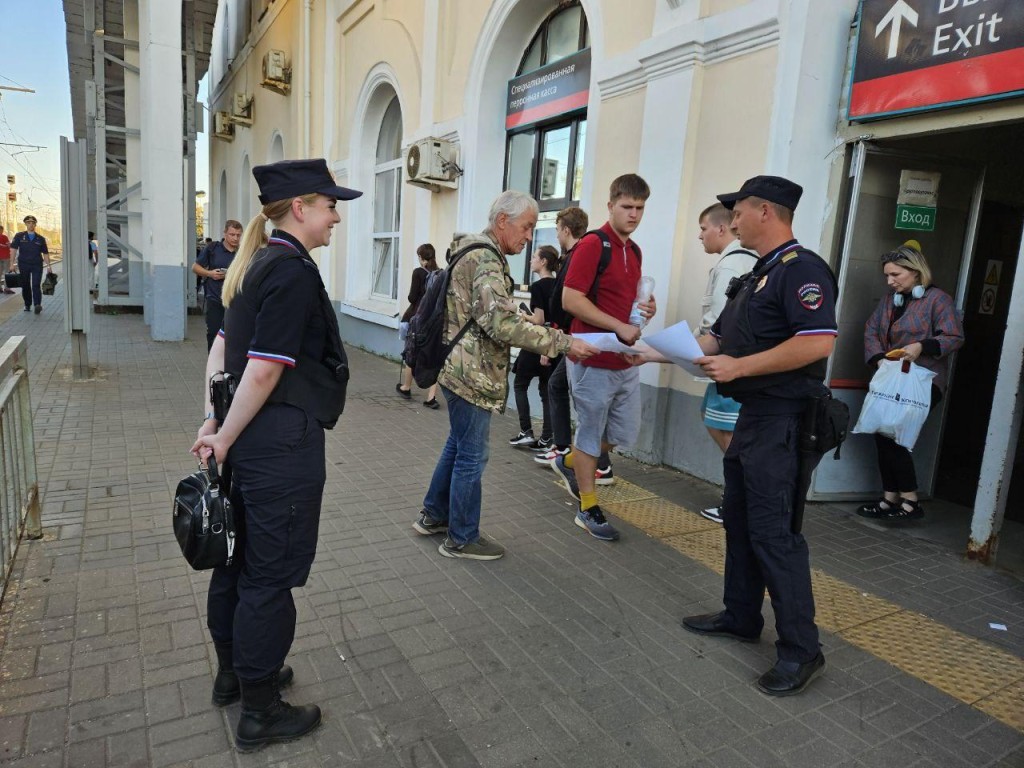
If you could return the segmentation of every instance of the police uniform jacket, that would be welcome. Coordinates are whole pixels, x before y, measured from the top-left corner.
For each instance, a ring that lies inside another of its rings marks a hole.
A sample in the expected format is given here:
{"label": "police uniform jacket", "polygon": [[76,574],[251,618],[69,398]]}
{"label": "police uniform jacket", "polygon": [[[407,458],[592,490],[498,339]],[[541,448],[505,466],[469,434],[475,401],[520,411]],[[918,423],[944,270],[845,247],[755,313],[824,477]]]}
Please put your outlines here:
{"label": "police uniform jacket", "polygon": [[29,267],[40,266],[43,262],[43,254],[48,254],[48,249],[45,237],[38,233],[34,233],[34,237],[29,237],[27,230],[16,233],[11,243],[11,248],[18,250],[17,261],[19,266]]}
{"label": "police uniform jacket", "polygon": [[[719,341],[722,354],[738,357],[749,356],[775,347],[794,336],[837,335],[835,308],[837,285],[830,268],[819,256],[803,248],[795,241],[789,241],[759,259],[752,271],[740,279],[711,332]],[[802,413],[807,398],[823,395],[826,391],[824,381],[826,361],[821,360],[797,370],[742,378],[718,385],[719,392],[742,403],[745,412],[753,414]]]}

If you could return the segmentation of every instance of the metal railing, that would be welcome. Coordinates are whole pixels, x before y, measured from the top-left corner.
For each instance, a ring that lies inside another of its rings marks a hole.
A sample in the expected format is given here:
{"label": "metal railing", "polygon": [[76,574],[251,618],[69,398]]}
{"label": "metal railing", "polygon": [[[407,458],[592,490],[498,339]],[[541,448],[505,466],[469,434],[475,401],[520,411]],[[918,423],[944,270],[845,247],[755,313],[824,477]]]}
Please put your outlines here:
{"label": "metal railing", "polygon": [[0,349],[0,474],[0,562],[0,601],[7,585],[22,534],[31,539],[41,538],[42,532],[32,414],[29,391],[26,337],[16,336],[10,338]]}

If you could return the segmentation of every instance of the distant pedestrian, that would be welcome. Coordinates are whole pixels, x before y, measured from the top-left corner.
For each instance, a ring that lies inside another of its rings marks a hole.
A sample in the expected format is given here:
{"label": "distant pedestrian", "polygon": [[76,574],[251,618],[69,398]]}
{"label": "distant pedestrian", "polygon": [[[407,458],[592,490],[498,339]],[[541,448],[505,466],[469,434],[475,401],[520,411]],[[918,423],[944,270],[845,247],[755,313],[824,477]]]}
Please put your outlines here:
{"label": "distant pedestrian", "polygon": [[[10,270],[11,249],[10,244],[10,240],[6,234],[2,225],[0,225],[0,275],[5,274]],[[13,289],[8,288],[5,283],[3,289],[3,293],[8,294],[14,294]]]}
{"label": "distant pedestrian", "polygon": [[[552,362],[558,363],[560,356],[553,358],[527,350],[521,350],[512,369],[515,375],[513,387],[520,426],[520,432],[508,441],[511,446],[529,448],[550,447],[552,440],[552,429],[549,403],[548,384],[553,368]],[[558,265],[559,257],[558,251],[552,246],[544,245],[536,250],[530,260],[530,270],[540,278],[530,285],[529,321],[537,325],[545,325],[545,316],[555,284],[554,272]],[[537,378],[542,407],[542,428],[540,440],[535,438],[532,425],[528,392],[530,383]]]}
{"label": "distant pedestrian", "polygon": [[95,233],[89,230],[88,235],[88,246],[89,260],[92,266],[93,284],[94,282],[93,290],[98,290],[98,264],[99,260],[98,255],[99,248],[95,238]]}
{"label": "distant pedestrian", "polygon": [[[721,203],[715,203],[700,214],[698,221],[700,232],[698,238],[707,254],[720,256],[710,271],[702,305],[702,316],[696,335],[701,336],[708,335],[727,301],[726,293],[731,281],[751,271],[758,257],[740,246],[731,228],[732,213]],[[715,443],[725,453],[731,440],[740,409],[739,402],[719,394],[716,382],[708,382],[701,408],[701,413],[705,426]],[[721,501],[717,506],[701,509],[701,515],[708,519],[722,524]]]}
{"label": "distant pedestrian", "polygon": [[[429,243],[419,245],[416,251],[419,262],[419,266],[414,269],[408,297],[409,305],[402,317],[400,323],[400,340],[404,341],[404,335],[408,329],[408,324],[417,311],[420,301],[425,293],[427,280],[430,274],[439,268],[436,259],[436,252],[434,246]],[[410,400],[413,375],[411,368],[403,364],[401,372],[401,381],[396,386],[396,390],[400,396]],[[428,389],[424,406],[436,410],[440,407],[436,399],[436,383]]]}
{"label": "distant pedestrian", "polygon": [[235,220],[228,220],[225,224],[222,240],[207,246],[199,256],[191,268],[193,272],[204,279],[205,313],[206,318],[208,350],[212,347],[213,341],[222,328],[224,320],[224,307],[221,297],[224,279],[238,249],[243,230],[241,223]]}
{"label": "distant pedestrian", "polygon": [[465,329],[446,360],[437,380],[448,405],[450,431],[437,463],[414,529],[422,535],[447,534],[438,551],[445,557],[493,561],[503,556],[505,548],[480,533],[482,478],[488,459],[491,414],[503,411],[507,400],[510,348],[514,345],[553,357],[568,351],[581,360],[597,352],[596,348],[555,329],[534,325],[518,312],[510,292],[513,284],[506,256],[520,252],[528,242],[538,219],[537,201],[522,192],[505,191],[491,205],[488,228],[480,235],[458,235],[451,245],[452,257],[462,252],[452,271],[447,294],[447,325],[444,335],[445,344]]}
{"label": "distant pedestrian", "polygon": [[14,255],[13,271],[22,273],[22,294],[25,306],[24,311],[29,312],[33,307],[36,315],[42,312],[42,296],[41,285],[44,262],[47,273],[51,271],[51,264],[46,239],[36,231],[37,219],[32,215],[27,215],[23,220],[27,230],[16,233],[10,245]]}

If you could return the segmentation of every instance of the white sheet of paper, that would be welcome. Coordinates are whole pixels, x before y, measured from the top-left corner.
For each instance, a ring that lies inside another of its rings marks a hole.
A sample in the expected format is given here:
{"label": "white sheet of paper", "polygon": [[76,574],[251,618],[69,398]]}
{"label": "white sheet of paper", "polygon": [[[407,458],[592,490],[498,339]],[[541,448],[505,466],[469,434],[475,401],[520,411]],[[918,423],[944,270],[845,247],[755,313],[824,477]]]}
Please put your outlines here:
{"label": "white sheet of paper", "polygon": [[637,350],[622,343],[614,333],[579,333],[572,336],[584,341],[596,347],[604,352],[620,352],[635,353]]}
{"label": "white sheet of paper", "polygon": [[694,376],[705,377],[703,370],[692,361],[704,355],[687,322],[683,321],[648,336],[643,336],[641,341],[657,351]]}

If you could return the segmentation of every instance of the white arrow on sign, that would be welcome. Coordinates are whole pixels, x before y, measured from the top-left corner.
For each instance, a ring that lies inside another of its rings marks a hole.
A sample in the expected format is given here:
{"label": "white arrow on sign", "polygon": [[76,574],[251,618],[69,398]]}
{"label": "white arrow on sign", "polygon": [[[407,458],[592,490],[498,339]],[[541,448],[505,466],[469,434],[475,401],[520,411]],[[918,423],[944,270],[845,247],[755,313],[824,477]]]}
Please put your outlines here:
{"label": "white arrow on sign", "polygon": [[875,35],[876,39],[883,32],[886,27],[891,27],[889,39],[887,58],[892,59],[897,57],[900,32],[903,20],[907,21],[913,27],[917,26],[919,17],[917,12],[904,0],[898,0],[876,26]]}

